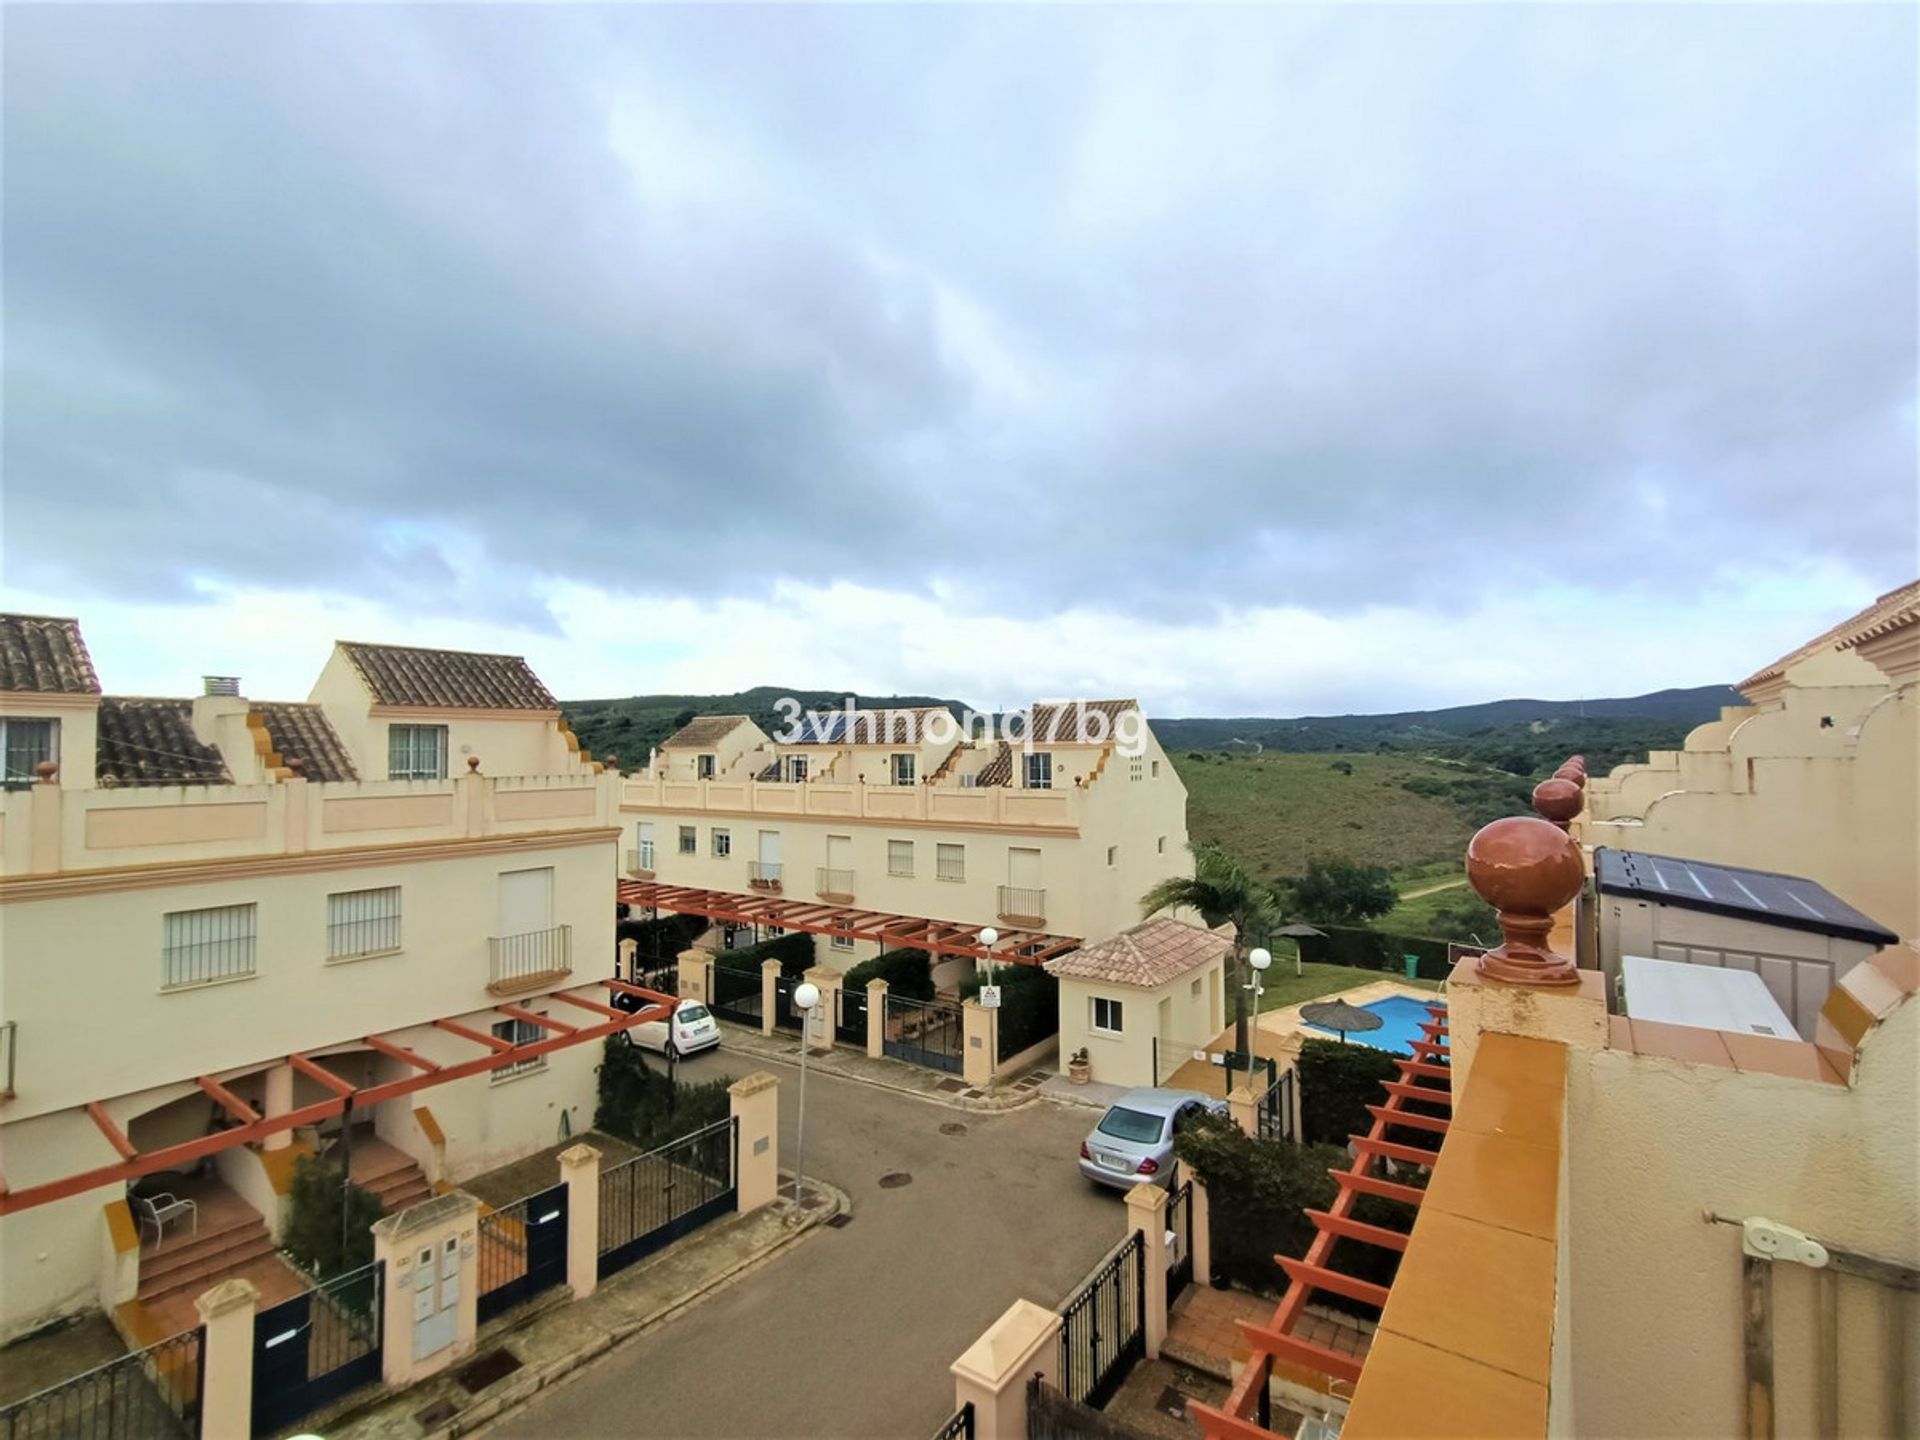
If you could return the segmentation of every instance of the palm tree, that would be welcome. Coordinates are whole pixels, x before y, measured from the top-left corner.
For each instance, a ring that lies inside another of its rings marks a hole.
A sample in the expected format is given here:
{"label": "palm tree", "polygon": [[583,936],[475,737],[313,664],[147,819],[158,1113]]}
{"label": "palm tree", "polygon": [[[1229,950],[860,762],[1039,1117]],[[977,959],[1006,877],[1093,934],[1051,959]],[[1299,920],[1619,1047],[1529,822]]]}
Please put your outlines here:
{"label": "palm tree", "polygon": [[1244,972],[1247,952],[1255,937],[1264,934],[1274,919],[1273,897],[1268,887],[1254,877],[1239,860],[1213,842],[1191,845],[1195,873],[1190,877],[1173,877],[1156,884],[1140,898],[1144,916],[1167,909],[1186,908],[1196,911],[1211,929],[1229,921],[1237,928],[1227,980],[1234,1002],[1236,1050],[1243,1055],[1249,1054],[1249,1036],[1245,994],[1240,977]]}

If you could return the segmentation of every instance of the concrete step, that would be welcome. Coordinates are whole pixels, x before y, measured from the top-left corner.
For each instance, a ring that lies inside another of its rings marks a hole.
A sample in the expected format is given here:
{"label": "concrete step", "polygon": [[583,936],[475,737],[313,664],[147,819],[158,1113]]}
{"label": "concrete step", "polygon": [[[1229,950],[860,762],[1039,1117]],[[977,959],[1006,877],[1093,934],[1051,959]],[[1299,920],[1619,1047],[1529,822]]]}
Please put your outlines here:
{"label": "concrete step", "polygon": [[207,1243],[173,1253],[165,1251],[143,1258],[138,1299],[147,1305],[183,1289],[204,1290],[239,1267],[273,1254],[275,1246],[263,1222],[236,1228],[206,1239]]}

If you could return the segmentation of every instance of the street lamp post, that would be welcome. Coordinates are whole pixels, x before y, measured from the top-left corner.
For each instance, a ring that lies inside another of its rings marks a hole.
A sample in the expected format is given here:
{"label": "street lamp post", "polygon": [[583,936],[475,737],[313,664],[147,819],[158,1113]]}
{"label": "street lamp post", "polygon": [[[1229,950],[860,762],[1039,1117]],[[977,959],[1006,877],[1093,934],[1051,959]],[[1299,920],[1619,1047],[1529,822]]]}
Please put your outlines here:
{"label": "street lamp post", "polygon": [[[999,938],[997,929],[989,925],[981,930],[978,937],[986,951],[986,986],[993,986],[995,982],[992,948]],[[998,1058],[998,1017],[997,1006],[989,1011],[989,1042],[993,1047],[993,1059],[996,1069]]]}
{"label": "street lamp post", "polygon": [[797,1207],[801,1204],[803,1181],[805,1101],[806,1095],[807,1056],[810,1045],[811,1015],[820,998],[820,992],[813,983],[804,981],[793,991],[792,1003],[802,1016],[801,1032],[802,1036],[795,1171],[795,1202]]}
{"label": "street lamp post", "polygon": [[1252,980],[1242,988],[1254,991],[1254,1023],[1249,1033],[1248,1076],[1252,1077],[1258,1046],[1257,1041],[1264,975],[1273,962],[1270,952],[1265,947],[1257,947],[1250,952],[1248,959],[1252,974]]}

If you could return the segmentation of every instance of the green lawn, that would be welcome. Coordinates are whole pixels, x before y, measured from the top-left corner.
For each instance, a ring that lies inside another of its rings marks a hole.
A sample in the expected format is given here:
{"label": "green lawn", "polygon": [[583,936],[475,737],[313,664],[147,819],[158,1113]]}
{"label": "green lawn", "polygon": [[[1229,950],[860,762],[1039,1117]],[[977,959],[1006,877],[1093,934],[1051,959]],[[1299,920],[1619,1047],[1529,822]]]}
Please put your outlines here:
{"label": "green lawn", "polygon": [[1435,884],[1457,870],[1472,827],[1451,799],[1417,795],[1401,788],[1405,779],[1458,776],[1458,769],[1402,754],[1341,753],[1232,755],[1209,753],[1201,761],[1177,751],[1172,760],[1189,792],[1188,826],[1193,841],[1218,841],[1265,878],[1301,874],[1312,855],[1339,855],[1402,872],[1435,873]]}

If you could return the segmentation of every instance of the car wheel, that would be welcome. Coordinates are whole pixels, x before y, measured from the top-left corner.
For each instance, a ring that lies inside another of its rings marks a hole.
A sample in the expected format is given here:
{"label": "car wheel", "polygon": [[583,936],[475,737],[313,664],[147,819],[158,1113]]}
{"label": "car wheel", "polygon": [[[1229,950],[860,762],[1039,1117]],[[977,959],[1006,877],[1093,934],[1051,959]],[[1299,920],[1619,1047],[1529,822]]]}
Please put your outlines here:
{"label": "car wheel", "polygon": [[679,1057],[679,1052],[677,1046],[673,1041],[669,1040],[665,1044],[663,1052],[665,1057],[670,1061],[676,1061]]}
{"label": "car wheel", "polygon": [[613,1032],[611,1037],[617,1045],[632,1046],[634,1042],[629,1030],[622,1029]]}

